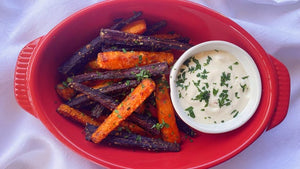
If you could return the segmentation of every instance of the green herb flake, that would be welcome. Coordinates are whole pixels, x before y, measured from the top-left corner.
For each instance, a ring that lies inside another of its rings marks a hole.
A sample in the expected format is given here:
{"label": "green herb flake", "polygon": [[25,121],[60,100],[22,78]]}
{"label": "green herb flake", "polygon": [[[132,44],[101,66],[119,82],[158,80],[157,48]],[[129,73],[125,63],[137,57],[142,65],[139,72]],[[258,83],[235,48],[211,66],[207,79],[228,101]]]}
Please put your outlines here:
{"label": "green herb flake", "polygon": [[245,76],[243,77],[242,78],[242,79],[246,79],[250,76]]}
{"label": "green herb flake", "polygon": [[234,118],[239,114],[239,110],[238,112],[237,110],[233,117]]}
{"label": "green herb flake", "polygon": [[127,52],[125,48],[122,48],[122,52],[125,53]]}
{"label": "green herb flake", "polygon": [[228,90],[222,90],[222,91],[219,96],[218,101],[219,106],[220,108],[224,106],[229,106],[231,103],[233,101],[228,98]]}
{"label": "green herb flake", "polygon": [[142,138],[139,134],[138,136],[137,134],[136,141],[139,141],[140,142]]}
{"label": "green herb flake", "polygon": [[210,91],[206,90],[205,91],[201,91],[200,94],[199,94],[194,98],[191,99],[194,100],[199,100],[200,102],[204,101],[206,103],[205,106],[206,107],[207,107],[209,102],[210,96]]}
{"label": "green herb flake", "polygon": [[231,64],[228,68],[231,70],[232,70],[232,66]]}
{"label": "green herb flake", "polygon": [[142,62],[142,57],[144,56],[140,55],[137,57],[139,58],[139,62],[137,63],[141,64]]}
{"label": "green herb flake", "polygon": [[231,75],[231,73],[228,73],[222,72],[221,79],[220,78],[221,83],[220,84],[221,86],[225,86],[228,87],[228,83],[225,82],[230,81],[231,77],[230,79]]}
{"label": "green herb flake", "polygon": [[67,82],[63,81],[62,84],[64,87],[68,87],[68,86]]}
{"label": "green herb flake", "polygon": [[239,62],[235,62],[232,64],[236,65],[239,65]]}
{"label": "green herb flake", "polygon": [[68,77],[66,81],[69,83],[73,82],[73,79],[69,77]]}
{"label": "green herb flake", "polygon": [[238,97],[238,92],[235,92],[235,97],[238,99],[240,99],[239,95]]}
{"label": "green herb flake", "polygon": [[210,56],[208,56],[206,61],[207,62],[202,65],[207,66],[210,62],[212,59]]}
{"label": "green herb flake", "polygon": [[140,81],[146,78],[149,78],[151,76],[149,71],[144,69],[142,69],[138,74],[137,72],[136,77],[138,81]]}
{"label": "green herb flake", "polygon": [[220,89],[217,89],[213,88],[213,95],[216,96],[219,90]]}
{"label": "green herb flake", "polygon": [[241,86],[243,93],[247,88],[247,84],[241,85],[240,83],[240,88]]}
{"label": "green herb flake", "polygon": [[191,106],[187,108],[186,107],[185,111],[188,111],[188,115],[193,118],[195,118],[195,114],[193,110],[193,107]]}
{"label": "green herb flake", "polygon": [[128,86],[130,85],[130,80],[126,80],[125,85]]}

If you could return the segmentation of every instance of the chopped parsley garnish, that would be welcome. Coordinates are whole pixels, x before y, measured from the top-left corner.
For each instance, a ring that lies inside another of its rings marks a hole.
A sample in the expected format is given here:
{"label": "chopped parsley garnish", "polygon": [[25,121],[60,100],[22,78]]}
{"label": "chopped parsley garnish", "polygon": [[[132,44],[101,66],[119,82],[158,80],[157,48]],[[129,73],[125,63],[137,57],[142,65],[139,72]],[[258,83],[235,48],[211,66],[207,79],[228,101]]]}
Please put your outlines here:
{"label": "chopped parsley garnish", "polygon": [[125,53],[127,52],[125,48],[122,48],[122,52]]}
{"label": "chopped parsley garnish", "polygon": [[220,89],[217,89],[213,88],[213,95],[216,96],[219,90]]}
{"label": "chopped parsley garnish", "polygon": [[239,62],[235,62],[232,64],[237,65],[239,64]]}
{"label": "chopped parsley garnish", "polygon": [[152,126],[152,128],[156,128],[157,130],[161,130],[163,127],[168,128],[169,128],[169,124],[165,123],[164,119],[163,121],[162,119],[162,123],[157,123]]}
{"label": "chopped parsley garnish", "polygon": [[136,141],[141,141],[141,137],[142,138],[139,134],[138,136],[137,134]]}
{"label": "chopped parsley garnish", "polygon": [[238,112],[236,109],[232,111],[231,114],[235,114],[233,116],[234,119],[239,113],[239,110]]}
{"label": "chopped parsley garnish", "polygon": [[141,69],[140,73],[137,73],[136,76],[137,80],[140,81],[146,78],[149,78],[151,76],[149,71],[144,69]]}
{"label": "chopped parsley garnish", "polygon": [[222,90],[222,91],[219,96],[218,103],[220,108],[226,105],[227,106],[229,106],[231,103],[233,101],[228,98],[228,90]]}
{"label": "chopped parsley garnish", "polygon": [[222,72],[220,85],[223,86],[224,86],[228,87],[228,83],[225,82],[230,81],[231,73],[227,73],[227,74],[224,72]]}
{"label": "chopped parsley garnish", "polygon": [[184,110],[188,111],[188,115],[193,118],[195,118],[195,112],[194,114],[193,107],[191,106],[187,108]]}
{"label": "chopped parsley garnish", "polygon": [[196,60],[194,56],[192,59],[192,60],[196,65],[195,70],[201,70],[201,65],[197,59]]}
{"label": "chopped parsley garnish", "polygon": [[247,86],[247,84],[241,85],[240,83],[240,87],[241,87],[243,92],[246,90]]}
{"label": "chopped parsley garnish", "polygon": [[194,100],[199,100],[200,102],[204,101],[206,103],[205,106],[206,108],[208,106],[210,95],[210,91],[206,90],[205,91],[201,91],[200,94],[199,94],[194,98],[191,99]]}
{"label": "chopped parsley garnish", "polygon": [[207,66],[210,62],[212,59],[210,56],[208,56],[206,61],[207,62],[202,65]]}
{"label": "chopped parsley garnish", "polygon": [[65,80],[69,83],[73,82],[73,79],[69,77]]}
{"label": "chopped parsley garnish", "polygon": [[139,62],[137,63],[141,64],[142,60],[142,57],[144,56],[140,55],[137,57],[139,58]]}
{"label": "chopped parsley garnish", "polygon": [[242,78],[242,79],[246,79],[250,76],[245,76],[243,77]]}
{"label": "chopped parsley garnish", "polygon": [[238,97],[238,92],[235,92],[235,97],[238,99],[240,99],[239,95]]}
{"label": "chopped parsley garnish", "polygon": [[191,60],[192,57],[184,61],[183,65],[186,65],[184,66],[189,67],[189,62],[190,64]]}

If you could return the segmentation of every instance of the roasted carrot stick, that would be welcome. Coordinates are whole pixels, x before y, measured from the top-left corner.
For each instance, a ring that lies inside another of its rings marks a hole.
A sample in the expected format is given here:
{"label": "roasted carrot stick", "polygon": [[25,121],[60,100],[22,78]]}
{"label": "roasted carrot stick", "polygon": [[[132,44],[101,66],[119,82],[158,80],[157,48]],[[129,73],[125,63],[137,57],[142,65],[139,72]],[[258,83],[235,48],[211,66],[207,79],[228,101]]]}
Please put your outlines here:
{"label": "roasted carrot stick", "polygon": [[161,39],[175,39],[176,41],[176,39],[181,37],[181,35],[173,33],[174,34],[155,34],[151,36]]}
{"label": "roasted carrot stick", "polygon": [[56,91],[61,98],[65,100],[69,100],[75,96],[76,95],[76,91],[74,89],[70,88],[69,87],[62,84],[58,84],[56,87]]}
{"label": "roasted carrot stick", "polygon": [[143,34],[146,30],[146,23],[144,19],[141,19],[130,23],[121,29],[121,31],[128,32],[126,33],[139,34]]}
{"label": "roasted carrot stick", "polygon": [[158,116],[158,120],[162,129],[161,129],[163,140],[169,142],[176,143],[180,143],[180,134],[177,126],[176,121],[174,110],[171,101],[167,86],[168,86],[168,81],[167,83],[166,79],[164,75],[159,81],[157,84],[155,91],[155,97],[157,109]]}
{"label": "roasted carrot stick", "polygon": [[174,59],[174,55],[172,53],[166,52],[157,52],[137,51],[111,51],[109,52],[104,52],[98,53],[97,64],[97,68],[107,69],[111,70],[122,69],[131,68],[137,66],[147,65],[152,63],[167,62],[169,65],[173,63]]}
{"label": "roasted carrot stick", "polygon": [[57,112],[65,117],[67,117],[72,119],[77,122],[78,122],[83,125],[85,125],[87,123],[98,126],[100,125],[100,122],[97,121],[87,115],[86,115],[78,110],[71,107],[65,104],[62,104],[58,107]]}
{"label": "roasted carrot stick", "polygon": [[155,88],[155,84],[152,80],[148,78],[149,79],[143,79],[139,85],[118,105],[114,110],[97,129],[97,130],[93,133],[91,138],[94,143],[98,143],[102,140],[113,130],[119,125],[121,121],[125,120],[129,115],[131,115],[134,110],[138,108],[149,95],[153,92]]}
{"label": "roasted carrot stick", "polygon": [[[98,126],[104,121],[106,117],[105,116],[101,116],[97,119],[95,119],[85,114],[78,110],[68,106],[69,105],[62,104],[58,107],[57,112],[65,117],[69,118],[75,121],[75,122],[79,122],[80,124],[85,125],[88,123],[92,125]],[[128,121],[122,121],[119,126],[122,129],[128,130],[131,132],[142,135],[146,135],[148,134],[145,130],[133,123]]]}
{"label": "roasted carrot stick", "polygon": [[88,65],[88,68],[95,70],[100,69],[100,68],[97,63],[97,59],[93,60],[89,62],[88,61],[87,67]]}
{"label": "roasted carrot stick", "polygon": [[[127,130],[134,133],[142,135],[148,135],[148,134],[145,130],[134,123],[126,120],[125,120],[121,122],[120,123],[117,129],[118,130]],[[96,120],[98,120],[102,123],[107,117],[108,116],[101,116]],[[97,126],[99,126],[98,124]]]}

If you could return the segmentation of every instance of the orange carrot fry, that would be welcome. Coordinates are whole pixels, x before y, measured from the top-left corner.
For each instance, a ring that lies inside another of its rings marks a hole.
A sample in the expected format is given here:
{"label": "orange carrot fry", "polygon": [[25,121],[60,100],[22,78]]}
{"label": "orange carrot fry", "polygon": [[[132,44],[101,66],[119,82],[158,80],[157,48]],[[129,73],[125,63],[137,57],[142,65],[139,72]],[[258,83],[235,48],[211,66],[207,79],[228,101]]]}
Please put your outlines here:
{"label": "orange carrot fry", "polygon": [[121,29],[121,31],[134,34],[143,34],[146,30],[146,23],[144,19],[140,19],[142,20],[138,20],[130,23]]}
{"label": "orange carrot fry", "polygon": [[62,84],[58,84],[56,87],[56,90],[58,94],[61,98],[65,100],[69,100],[73,97],[74,97],[76,93],[74,89],[67,87]]}
{"label": "orange carrot fry", "polygon": [[57,112],[60,114],[64,116],[72,119],[77,122],[78,122],[83,125],[86,125],[84,124],[89,123],[93,125],[99,126],[100,124],[101,123],[97,121],[87,115],[86,115],[78,110],[71,107],[65,104],[62,104],[58,107]]}
{"label": "orange carrot fry", "polygon": [[176,121],[174,110],[171,101],[167,86],[168,86],[168,82],[166,80],[165,76],[163,76],[158,83],[155,90],[155,97],[157,109],[158,116],[158,120],[162,127],[161,131],[162,133],[163,140],[168,142],[175,143],[180,143],[180,134],[177,126]]}
{"label": "orange carrot fry", "polygon": [[98,143],[100,142],[113,130],[123,121],[137,109],[150,94],[154,91],[155,87],[155,83],[150,79],[143,79],[139,85],[119,104],[116,108],[105,120],[97,129],[92,135],[91,139],[94,143]]}
{"label": "orange carrot fry", "polygon": [[[145,130],[134,123],[129,121],[124,120],[124,121],[121,122],[117,129],[120,130],[118,129],[124,130],[124,129],[137,134],[145,136],[145,135],[149,135],[148,134]],[[98,120],[102,123],[107,117],[108,116],[101,116],[96,120]]]}
{"label": "orange carrot fry", "polygon": [[87,65],[89,66],[87,67],[93,70],[95,70],[100,69],[100,68],[97,63],[97,62],[96,58],[95,60],[93,60],[89,62],[88,63]]}
{"label": "orange carrot fry", "polygon": [[[58,107],[57,112],[65,117],[69,118],[75,121],[81,123],[79,124],[85,125],[88,123],[93,125],[98,126],[104,121],[106,117],[105,116],[101,116],[97,119],[93,119],[93,118],[85,114],[80,111],[69,106],[64,104],[62,104]],[[147,135],[147,133],[145,130],[133,123],[128,121],[122,121],[119,126],[121,129],[125,129],[137,134],[143,135]]]}
{"label": "orange carrot fry", "polygon": [[108,52],[104,52],[98,53],[97,63],[99,68],[106,69],[114,70],[117,69],[122,69],[131,68],[137,66],[147,65],[153,63],[163,62],[167,62],[169,65],[173,63],[174,59],[174,55],[172,53],[166,52],[157,52],[137,51],[130,51],[126,52],[122,51],[110,51]]}
{"label": "orange carrot fry", "polygon": [[179,38],[182,36],[178,34],[173,33],[175,34],[156,34],[151,36],[161,39],[174,39]]}

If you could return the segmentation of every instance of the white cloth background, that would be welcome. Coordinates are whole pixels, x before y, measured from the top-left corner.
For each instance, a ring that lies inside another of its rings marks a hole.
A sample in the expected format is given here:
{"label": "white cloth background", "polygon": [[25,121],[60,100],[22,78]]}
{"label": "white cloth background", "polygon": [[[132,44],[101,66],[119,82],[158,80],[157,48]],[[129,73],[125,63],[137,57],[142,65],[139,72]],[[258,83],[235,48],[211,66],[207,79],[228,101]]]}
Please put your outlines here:
{"label": "white cloth background", "polygon": [[[9,169],[64,169],[68,168],[77,169],[87,168],[92,169],[101,168],[101,167],[76,154],[61,143],[44,127],[40,121],[29,114],[19,107],[15,100],[13,90],[13,79],[15,63],[19,52],[27,43],[36,38],[47,33],[57,24],[65,18],[76,11],[99,1],[100,0],[91,0],[87,1],[79,0],[0,0],[0,57],[0,168]],[[204,5],[215,10],[232,19],[239,24],[251,34],[264,48],[268,52],[285,64],[289,70],[291,77],[291,100],[288,114],[284,121],[278,126],[271,130],[262,134],[252,145],[233,158],[213,168],[216,169],[255,169],[259,168],[268,169],[300,169],[300,113],[297,111],[300,110],[300,58],[299,54],[300,44],[300,2],[297,0],[195,0],[193,1]]]}

